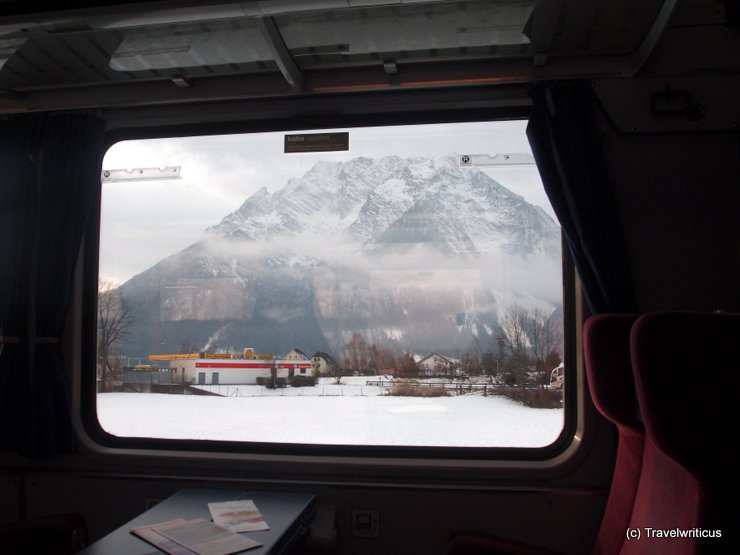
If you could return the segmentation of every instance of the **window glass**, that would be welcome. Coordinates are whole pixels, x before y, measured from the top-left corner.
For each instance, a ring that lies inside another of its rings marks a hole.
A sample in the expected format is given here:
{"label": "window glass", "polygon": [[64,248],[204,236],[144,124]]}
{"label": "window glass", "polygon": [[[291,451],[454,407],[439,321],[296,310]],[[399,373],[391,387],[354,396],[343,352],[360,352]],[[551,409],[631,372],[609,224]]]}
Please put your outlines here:
{"label": "window glass", "polygon": [[113,436],[327,445],[466,447],[544,447],[556,440],[563,428],[563,293],[560,230],[545,195],[524,133],[526,121],[501,121],[148,139],[118,142],[108,150],[103,165],[98,303],[97,414],[102,428]]}

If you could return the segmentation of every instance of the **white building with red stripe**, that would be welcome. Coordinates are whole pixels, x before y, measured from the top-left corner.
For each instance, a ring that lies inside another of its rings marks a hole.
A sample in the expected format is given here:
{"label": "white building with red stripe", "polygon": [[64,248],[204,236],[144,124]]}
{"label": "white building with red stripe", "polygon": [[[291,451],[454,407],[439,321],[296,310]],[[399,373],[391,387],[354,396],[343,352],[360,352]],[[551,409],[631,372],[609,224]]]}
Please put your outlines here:
{"label": "white building with red stripe", "polygon": [[248,356],[245,349],[245,355],[218,354],[178,355],[153,355],[148,358],[156,360],[168,360],[176,381],[198,385],[214,385],[218,384],[241,385],[291,385],[297,376],[307,380],[313,380],[313,371],[311,359],[305,358],[275,358],[264,355]]}

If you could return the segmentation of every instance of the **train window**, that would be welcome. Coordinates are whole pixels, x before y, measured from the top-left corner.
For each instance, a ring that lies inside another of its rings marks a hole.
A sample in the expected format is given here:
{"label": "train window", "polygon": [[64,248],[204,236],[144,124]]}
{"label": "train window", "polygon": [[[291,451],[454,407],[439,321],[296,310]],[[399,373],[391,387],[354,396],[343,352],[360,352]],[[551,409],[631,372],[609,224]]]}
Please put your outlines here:
{"label": "train window", "polygon": [[509,120],[141,139],[116,142],[105,155],[102,180],[97,319],[97,416],[101,429],[115,438],[148,438],[276,445],[460,448],[542,448],[553,444],[562,433],[568,405],[563,403],[564,309],[560,230],[543,190],[525,134],[526,120]]}

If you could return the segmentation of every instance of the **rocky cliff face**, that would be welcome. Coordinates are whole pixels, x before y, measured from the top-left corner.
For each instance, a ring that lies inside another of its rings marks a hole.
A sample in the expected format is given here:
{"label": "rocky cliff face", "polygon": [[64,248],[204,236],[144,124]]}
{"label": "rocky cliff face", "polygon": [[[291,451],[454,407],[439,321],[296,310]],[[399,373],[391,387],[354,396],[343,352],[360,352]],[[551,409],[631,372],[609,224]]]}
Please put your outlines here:
{"label": "rocky cliff face", "polygon": [[205,348],[254,347],[259,351],[286,352],[296,346],[305,352],[326,351],[337,355],[353,333],[362,333],[368,343],[419,353],[464,350],[473,342],[494,342],[499,313],[506,303],[556,306],[558,298],[545,292],[560,287],[543,282],[560,279],[560,228],[547,214],[475,168],[458,168],[456,157],[428,158],[385,157],[377,159],[361,158],[339,163],[319,162],[301,178],[293,179],[273,195],[263,188],[205,233],[203,239],[129,280],[121,289],[136,322],[126,352],[133,357],[158,352],[176,352],[184,340]]}

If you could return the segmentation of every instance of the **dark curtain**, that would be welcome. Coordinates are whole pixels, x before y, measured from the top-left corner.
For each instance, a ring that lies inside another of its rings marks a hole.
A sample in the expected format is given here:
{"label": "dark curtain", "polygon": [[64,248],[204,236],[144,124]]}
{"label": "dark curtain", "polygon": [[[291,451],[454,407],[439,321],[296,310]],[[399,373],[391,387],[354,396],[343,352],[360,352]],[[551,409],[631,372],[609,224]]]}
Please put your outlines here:
{"label": "dark curtain", "polygon": [[0,118],[0,215],[0,255],[5,260],[0,269],[0,323],[3,338],[0,356],[0,449],[38,457],[74,451],[75,445],[71,414],[70,390],[61,354],[60,341],[71,293],[72,281],[85,227],[99,183],[104,121],[87,114],[35,114]]}
{"label": "dark curtain", "polygon": [[31,387],[28,369],[28,349],[23,342],[28,326],[27,302],[29,293],[28,282],[32,257],[28,245],[35,226],[34,202],[35,192],[35,169],[34,154],[39,148],[43,131],[43,117],[30,116],[0,119],[0,256],[2,260],[0,267],[0,363],[0,443],[4,450],[27,450],[28,438],[24,434],[25,423],[30,422]]}
{"label": "dark curtain", "polygon": [[600,148],[601,143],[594,118],[597,105],[590,81],[567,81],[534,85],[532,91],[533,109],[526,132],[547,194],[561,225],[564,237],[582,283],[585,297],[591,313],[619,312],[635,312],[634,294],[618,215],[615,207],[605,159]]}

